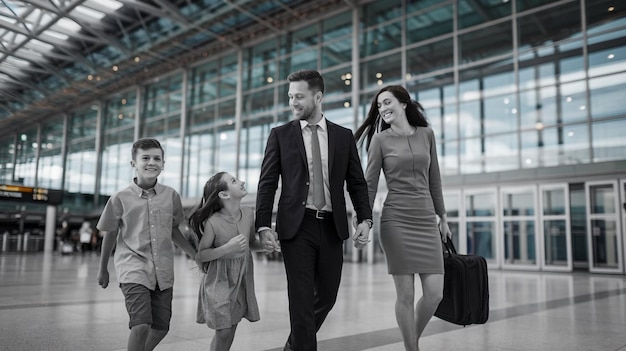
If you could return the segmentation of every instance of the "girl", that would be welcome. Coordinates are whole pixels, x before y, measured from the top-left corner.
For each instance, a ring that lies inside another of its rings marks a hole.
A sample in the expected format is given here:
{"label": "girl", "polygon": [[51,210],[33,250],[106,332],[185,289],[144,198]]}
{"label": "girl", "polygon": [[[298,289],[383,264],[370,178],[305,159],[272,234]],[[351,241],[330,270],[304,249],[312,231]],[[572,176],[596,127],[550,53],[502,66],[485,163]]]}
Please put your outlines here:
{"label": "girl", "polygon": [[[199,238],[199,245],[196,261],[200,264],[204,273],[200,286],[197,316],[197,323],[205,324],[216,331],[211,343],[211,351],[229,350],[233,342],[237,325],[243,317],[254,323],[260,319],[257,302],[254,291],[252,251],[260,251],[264,249],[262,243],[256,239],[254,227],[254,211],[250,208],[240,208],[241,199],[247,194],[244,182],[223,171],[216,174],[207,181],[201,202],[189,219],[190,225]],[[267,243],[264,251],[271,252],[274,247]]]}

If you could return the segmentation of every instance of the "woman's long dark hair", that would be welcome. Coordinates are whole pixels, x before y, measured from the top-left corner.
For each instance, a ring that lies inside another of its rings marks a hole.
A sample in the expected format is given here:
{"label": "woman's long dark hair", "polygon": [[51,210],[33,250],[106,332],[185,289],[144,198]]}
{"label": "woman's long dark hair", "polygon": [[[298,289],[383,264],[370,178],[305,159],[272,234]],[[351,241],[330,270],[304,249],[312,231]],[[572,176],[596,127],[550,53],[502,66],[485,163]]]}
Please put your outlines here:
{"label": "woman's long dark hair", "polygon": [[378,106],[378,96],[383,92],[388,91],[401,103],[406,104],[406,113],[407,119],[410,125],[415,126],[428,127],[428,122],[425,116],[423,107],[416,101],[411,99],[410,95],[404,87],[397,85],[391,85],[383,88],[373,97],[369,111],[366,118],[361,126],[357,130],[355,134],[355,139],[361,146],[364,138],[366,141],[366,150],[368,149],[373,136],[377,131],[377,127],[380,123],[379,131],[383,131],[391,126],[384,122],[380,116]]}
{"label": "woman's long dark hair", "polygon": [[219,172],[212,176],[205,184],[201,201],[195,208],[189,219],[189,224],[198,237],[198,241],[201,240],[205,222],[211,215],[220,210],[223,206],[218,195],[220,191],[227,190],[227,184],[222,178],[226,172]]}

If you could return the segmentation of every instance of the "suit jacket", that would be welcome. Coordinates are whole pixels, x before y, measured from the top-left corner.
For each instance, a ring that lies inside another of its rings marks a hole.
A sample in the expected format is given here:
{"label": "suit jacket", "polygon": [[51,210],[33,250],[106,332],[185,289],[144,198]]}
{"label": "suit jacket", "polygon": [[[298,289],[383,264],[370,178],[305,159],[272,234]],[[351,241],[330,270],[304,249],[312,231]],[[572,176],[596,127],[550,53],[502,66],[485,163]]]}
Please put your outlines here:
{"label": "suit jacket", "polygon": [[[271,227],[274,199],[280,177],[281,181],[281,191],[276,220],[276,230],[281,240],[288,240],[295,236],[303,220],[310,181],[304,144],[299,120],[295,120],[272,129],[268,138],[261,170],[256,201],[256,227]],[[372,211],[369,204],[367,187],[352,131],[327,120],[328,146],[329,158],[328,162],[331,203],[336,230],[340,238],[344,240],[349,237],[349,228],[347,218],[344,185],[345,183],[359,222],[372,218]]]}

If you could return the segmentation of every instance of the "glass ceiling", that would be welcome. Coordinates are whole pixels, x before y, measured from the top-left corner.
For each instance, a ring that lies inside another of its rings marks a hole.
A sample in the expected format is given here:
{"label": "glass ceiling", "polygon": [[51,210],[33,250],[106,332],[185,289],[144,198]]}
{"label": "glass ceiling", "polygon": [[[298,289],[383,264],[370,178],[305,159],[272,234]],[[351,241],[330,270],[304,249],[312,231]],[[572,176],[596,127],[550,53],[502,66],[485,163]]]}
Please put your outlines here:
{"label": "glass ceiling", "polygon": [[287,26],[335,7],[346,7],[348,3],[326,0],[142,0],[0,0],[0,130],[7,134],[49,117],[136,84],[147,79],[201,59],[207,55],[238,47],[251,38],[284,31]]}

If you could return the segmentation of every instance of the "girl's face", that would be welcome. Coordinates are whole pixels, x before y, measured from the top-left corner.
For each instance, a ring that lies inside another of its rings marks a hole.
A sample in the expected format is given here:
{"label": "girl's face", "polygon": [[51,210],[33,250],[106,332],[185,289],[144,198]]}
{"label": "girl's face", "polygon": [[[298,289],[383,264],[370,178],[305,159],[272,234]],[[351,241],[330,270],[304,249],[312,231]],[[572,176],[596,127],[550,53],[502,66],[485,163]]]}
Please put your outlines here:
{"label": "girl's face", "polygon": [[230,197],[234,198],[238,198],[240,199],[244,197],[244,196],[248,194],[245,187],[245,182],[238,179],[226,172],[221,179],[227,184],[227,190],[223,191],[225,193]]}
{"label": "girl's face", "polygon": [[384,122],[391,125],[395,122],[398,122],[400,118],[406,118],[405,112],[406,104],[400,102],[392,93],[388,91],[384,91],[378,95],[377,102],[378,111]]}

